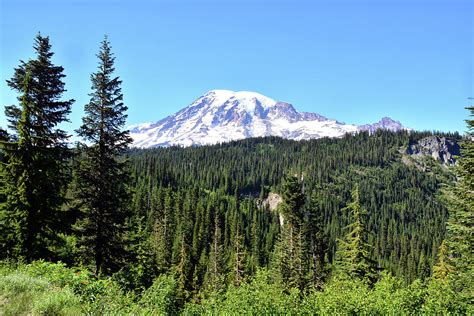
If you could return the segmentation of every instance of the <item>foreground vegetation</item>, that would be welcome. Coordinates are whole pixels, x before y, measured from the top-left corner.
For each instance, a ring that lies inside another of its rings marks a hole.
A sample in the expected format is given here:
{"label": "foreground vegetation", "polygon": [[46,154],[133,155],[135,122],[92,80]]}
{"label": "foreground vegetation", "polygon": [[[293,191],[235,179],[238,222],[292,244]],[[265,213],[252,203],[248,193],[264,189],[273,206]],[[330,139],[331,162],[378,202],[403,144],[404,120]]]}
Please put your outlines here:
{"label": "foreground vegetation", "polygon": [[[72,149],[67,144],[68,134],[57,127],[67,119],[73,100],[61,101],[64,90],[63,67],[53,65],[49,39],[38,34],[35,44],[36,58],[20,64],[8,85],[19,94],[19,104],[5,107],[10,131],[0,131],[0,312],[7,314],[199,314],[203,313],[376,314],[473,314],[473,230],[474,120],[468,120],[469,136],[445,134],[462,142],[462,155],[453,171],[430,160],[407,165],[402,158],[405,146],[433,133],[379,131],[346,136],[340,139],[325,139],[297,142],[271,137],[196,148],[163,148],[147,150],[129,150],[131,140],[125,127],[127,109],[122,100],[119,78],[114,75],[114,59],[108,40],[104,38],[99,53],[99,69],[91,76],[92,90],[78,134],[84,140]],[[282,203],[271,209],[265,200],[270,192],[279,194]]]}
{"label": "foreground vegetation", "polygon": [[193,314],[209,313],[224,314],[238,313],[261,314],[316,314],[320,315],[347,314],[456,314],[473,313],[472,307],[460,305],[457,296],[444,280],[432,279],[425,284],[418,280],[407,286],[398,279],[388,274],[381,275],[380,280],[371,287],[363,282],[353,280],[335,279],[328,283],[322,291],[312,291],[304,294],[295,289],[285,293],[284,286],[274,279],[270,270],[259,270],[255,277],[244,282],[238,287],[232,286],[225,292],[215,292],[199,303],[189,303],[179,310],[177,304],[177,282],[173,276],[163,275],[157,278],[151,287],[139,295],[122,290],[113,277],[98,279],[85,269],[68,268],[63,264],[38,261],[30,264],[22,264],[2,263],[0,267],[0,309],[6,315],[28,314],[67,315],[90,314],[94,315],[109,314]]}

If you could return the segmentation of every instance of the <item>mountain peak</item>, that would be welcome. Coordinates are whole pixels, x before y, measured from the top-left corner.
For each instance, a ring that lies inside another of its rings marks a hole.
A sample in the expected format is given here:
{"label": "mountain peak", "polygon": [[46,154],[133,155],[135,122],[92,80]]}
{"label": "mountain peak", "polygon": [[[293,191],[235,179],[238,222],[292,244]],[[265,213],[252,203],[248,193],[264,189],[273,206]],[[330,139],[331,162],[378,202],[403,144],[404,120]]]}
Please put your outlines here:
{"label": "mountain peak", "polygon": [[400,122],[392,119],[393,118],[388,117],[384,117],[378,122],[381,123],[399,123],[400,125]]}
{"label": "mountain peak", "polygon": [[359,130],[368,131],[371,133],[374,132],[379,129],[383,129],[387,130],[396,131],[404,129],[407,130],[412,130],[407,128],[406,128],[398,121],[392,119],[392,118],[388,117],[384,117],[377,122],[378,123],[371,124],[367,124],[359,126]]}
{"label": "mountain peak", "polygon": [[362,130],[374,131],[379,128],[397,130],[405,128],[399,123],[387,117],[382,118],[378,123],[359,126],[341,123],[335,120],[331,120],[317,113],[299,112],[290,103],[280,102],[256,92],[246,91],[236,91],[216,89],[208,91],[188,106],[176,113],[155,123],[139,124],[130,129],[136,147],[149,147],[179,145],[183,146],[212,144],[252,137],[277,136],[296,140],[326,137],[340,137],[347,133],[355,133]]}
{"label": "mountain peak", "polygon": [[218,106],[231,101],[237,102],[241,104],[247,105],[247,110],[253,111],[256,104],[260,104],[264,108],[271,107],[275,105],[276,101],[268,97],[256,92],[248,91],[237,91],[218,89],[214,89],[216,90],[211,90],[204,94],[202,98],[211,98],[214,100],[213,103]]}

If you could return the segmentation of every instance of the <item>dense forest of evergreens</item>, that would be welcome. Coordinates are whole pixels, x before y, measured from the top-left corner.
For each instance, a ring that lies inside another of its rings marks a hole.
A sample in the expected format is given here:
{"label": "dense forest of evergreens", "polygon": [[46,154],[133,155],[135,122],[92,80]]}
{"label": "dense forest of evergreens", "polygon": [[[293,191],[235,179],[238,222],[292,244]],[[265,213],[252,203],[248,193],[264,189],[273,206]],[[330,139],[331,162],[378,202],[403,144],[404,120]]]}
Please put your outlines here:
{"label": "dense forest of evergreens", "polygon": [[[301,184],[305,189],[304,208],[311,208],[304,217],[312,212],[321,213],[326,246],[325,263],[333,263],[336,250],[336,241],[344,235],[346,226],[351,222],[350,212],[341,211],[350,199],[350,192],[357,183],[359,187],[361,203],[368,212],[367,227],[369,231],[369,242],[374,247],[372,256],[378,267],[386,269],[410,282],[419,277],[427,277],[436,259],[437,250],[443,238],[447,211],[438,198],[438,191],[441,185],[440,178],[445,179],[443,168],[439,167],[439,174],[420,171],[401,162],[399,149],[423,135],[380,131],[374,135],[364,133],[339,139],[324,139],[298,142],[276,138],[249,139],[222,145],[188,148],[164,148],[145,150],[134,150],[129,153],[135,190],[133,206],[135,215],[140,213],[153,236],[155,232],[152,226],[166,217],[170,225],[176,225],[175,236],[170,236],[170,245],[179,242],[182,219],[186,218],[184,205],[193,205],[190,220],[193,260],[193,269],[202,256],[209,256],[209,249],[201,246],[211,244],[212,234],[203,237],[199,231],[212,232],[215,219],[214,209],[219,210],[218,219],[223,229],[222,240],[226,258],[231,262],[233,239],[237,231],[241,231],[246,255],[247,273],[268,264],[280,228],[277,212],[270,212],[262,202],[270,191],[282,193],[285,176],[297,174],[303,177]],[[311,207],[311,198],[316,201]],[[197,267],[199,272],[206,267]]]}
{"label": "dense forest of evergreens", "polygon": [[[10,130],[1,130],[0,143],[0,308],[11,314],[32,312],[40,314],[113,313],[312,313],[319,314],[348,313],[472,313],[473,285],[473,181],[474,169],[473,120],[468,120],[469,135],[463,138],[456,134],[443,134],[462,143],[462,155],[455,168],[447,168],[427,157],[422,168],[402,160],[407,145],[434,133],[377,131],[373,134],[363,132],[338,139],[295,141],[272,137],[249,139],[211,146],[179,148],[131,149],[120,79],[114,73],[114,59],[107,37],[100,46],[98,70],[91,77],[90,102],[86,105],[82,124],[76,132],[84,141],[73,146],[67,143],[69,135],[57,126],[66,121],[75,100],[62,101],[64,69],[52,63],[52,52],[48,37],[37,35],[35,45],[36,58],[20,64],[7,84],[18,93],[18,105],[5,106]],[[270,193],[278,194],[282,201],[276,208],[270,207],[267,198]]]}

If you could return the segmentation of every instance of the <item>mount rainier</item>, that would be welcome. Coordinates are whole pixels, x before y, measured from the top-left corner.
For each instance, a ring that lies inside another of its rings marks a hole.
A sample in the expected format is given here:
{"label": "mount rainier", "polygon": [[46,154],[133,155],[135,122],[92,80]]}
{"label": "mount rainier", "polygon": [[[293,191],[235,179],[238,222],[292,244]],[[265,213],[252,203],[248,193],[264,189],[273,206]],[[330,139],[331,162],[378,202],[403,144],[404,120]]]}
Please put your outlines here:
{"label": "mount rainier", "polygon": [[315,113],[299,112],[289,103],[276,101],[270,98],[257,93],[244,91],[236,92],[225,90],[211,90],[180,111],[155,123],[147,123],[130,126],[130,132],[134,141],[133,146],[145,148],[149,147],[179,145],[184,146],[213,144],[252,137],[271,136],[277,136],[297,140],[327,137],[340,137],[347,133],[353,133],[366,130],[373,132],[378,129],[386,129],[394,131],[406,129],[401,123],[386,117],[374,124],[359,125],[347,124],[336,121]]}

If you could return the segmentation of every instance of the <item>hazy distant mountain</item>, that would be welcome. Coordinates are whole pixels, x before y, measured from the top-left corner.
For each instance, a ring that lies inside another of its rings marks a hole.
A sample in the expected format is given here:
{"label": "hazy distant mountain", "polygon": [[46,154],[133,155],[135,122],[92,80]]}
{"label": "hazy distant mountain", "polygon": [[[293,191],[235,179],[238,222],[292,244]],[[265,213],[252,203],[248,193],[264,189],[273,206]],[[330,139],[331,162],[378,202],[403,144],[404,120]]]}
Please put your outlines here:
{"label": "hazy distant mountain", "polygon": [[354,133],[361,130],[367,130],[372,132],[379,128],[393,130],[406,129],[402,124],[387,117],[376,123],[358,126],[339,122],[316,113],[299,112],[289,103],[276,101],[270,98],[257,93],[244,91],[236,92],[225,90],[211,90],[180,111],[155,123],[147,123],[131,126],[130,130],[136,147],[146,147],[180,145],[184,146],[212,144],[251,137],[270,136],[278,136],[296,140],[326,137],[340,137],[347,133]]}

